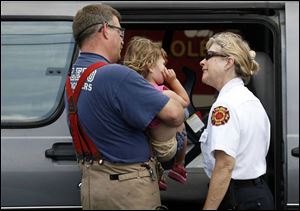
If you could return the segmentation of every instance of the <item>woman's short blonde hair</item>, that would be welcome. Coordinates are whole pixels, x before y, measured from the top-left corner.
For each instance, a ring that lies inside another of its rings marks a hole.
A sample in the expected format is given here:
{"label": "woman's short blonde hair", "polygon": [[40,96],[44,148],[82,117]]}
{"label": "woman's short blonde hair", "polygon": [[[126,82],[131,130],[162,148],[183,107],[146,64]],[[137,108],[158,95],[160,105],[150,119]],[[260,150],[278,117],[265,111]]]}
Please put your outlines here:
{"label": "woman's short blonde hair", "polygon": [[248,82],[251,76],[255,74],[256,74],[259,69],[259,64],[255,61],[255,57],[256,55],[255,51],[251,50],[248,44],[240,35],[230,32],[223,32],[215,34],[213,37],[212,36],[209,40],[206,45],[207,50],[208,49],[214,44],[221,46],[223,53],[234,58],[235,62],[235,73],[245,81]]}
{"label": "woman's short blonde hair", "polygon": [[154,42],[151,40],[143,37],[137,36],[136,36],[132,38],[128,44],[125,54],[124,59],[124,64],[133,69],[143,76],[143,78],[147,76],[149,72],[149,68],[151,68],[158,60],[161,56],[166,62],[167,58],[167,54],[166,53],[159,42]]}

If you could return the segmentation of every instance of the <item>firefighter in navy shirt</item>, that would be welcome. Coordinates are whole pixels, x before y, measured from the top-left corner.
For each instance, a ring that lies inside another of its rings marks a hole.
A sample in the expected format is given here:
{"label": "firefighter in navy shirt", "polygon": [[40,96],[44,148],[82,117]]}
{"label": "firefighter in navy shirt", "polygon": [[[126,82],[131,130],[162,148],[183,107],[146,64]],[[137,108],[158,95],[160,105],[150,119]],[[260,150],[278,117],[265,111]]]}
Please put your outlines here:
{"label": "firefighter in navy shirt", "polygon": [[91,65],[100,61],[108,64],[92,72],[87,78],[82,88],[77,105],[79,123],[103,157],[97,162],[84,162],[79,164],[82,173],[81,200],[83,209],[128,209],[154,209],[160,206],[161,204],[156,172],[156,161],[151,155],[149,140],[144,131],[155,117],[170,125],[179,126],[184,120],[184,113],[181,105],[158,91],[136,72],[126,66],[115,64],[120,58],[124,35],[124,30],[120,25],[120,13],[106,4],[92,4],[80,9],[74,18],[73,27],[73,35],[80,49],[80,55],[73,66],[70,78],[70,86],[74,89],[83,72]]}

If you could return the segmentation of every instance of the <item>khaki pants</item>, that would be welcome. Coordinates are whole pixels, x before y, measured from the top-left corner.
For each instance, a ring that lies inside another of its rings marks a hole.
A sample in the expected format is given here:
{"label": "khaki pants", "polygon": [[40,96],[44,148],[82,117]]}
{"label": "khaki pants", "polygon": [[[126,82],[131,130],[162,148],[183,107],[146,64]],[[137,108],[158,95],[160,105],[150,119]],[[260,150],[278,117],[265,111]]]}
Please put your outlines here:
{"label": "khaki pants", "polygon": [[177,144],[176,135],[169,140],[165,141],[154,140],[156,139],[150,138],[150,139],[152,146],[156,154],[157,158],[160,162],[166,162],[172,159],[175,155],[177,151]]}
{"label": "khaki pants", "polygon": [[100,165],[96,162],[92,165],[80,165],[82,172],[81,199],[82,206],[84,210],[96,209],[97,210],[115,210],[124,209],[131,210],[154,209],[161,205],[160,196],[156,172],[156,160],[150,159],[149,165],[153,171],[155,179],[153,180],[147,168],[141,166],[141,163],[137,164],[115,164],[105,161]]}

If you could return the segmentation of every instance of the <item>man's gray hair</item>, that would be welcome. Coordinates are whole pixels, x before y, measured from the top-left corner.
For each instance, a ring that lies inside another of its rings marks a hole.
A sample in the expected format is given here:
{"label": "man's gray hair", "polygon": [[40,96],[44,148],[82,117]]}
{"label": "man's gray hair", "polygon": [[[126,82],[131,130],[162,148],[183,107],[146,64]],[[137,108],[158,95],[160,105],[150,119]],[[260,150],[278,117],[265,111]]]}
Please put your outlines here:
{"label": "man's gray hair", "polygon": [[79,47],[81,47],[81,45],[84,39],[85,39],[100,29],[99,26],[104,23],[106,22],[110,22],[112,20],[113,16],[116,16],[119,20],[120,21],[121,20],[121,16],[119,12],[110,6],[109,5],[101,4],[92,4],[84,7],[77,12],[73,20],[73,35],[76,42],[78,43]]}

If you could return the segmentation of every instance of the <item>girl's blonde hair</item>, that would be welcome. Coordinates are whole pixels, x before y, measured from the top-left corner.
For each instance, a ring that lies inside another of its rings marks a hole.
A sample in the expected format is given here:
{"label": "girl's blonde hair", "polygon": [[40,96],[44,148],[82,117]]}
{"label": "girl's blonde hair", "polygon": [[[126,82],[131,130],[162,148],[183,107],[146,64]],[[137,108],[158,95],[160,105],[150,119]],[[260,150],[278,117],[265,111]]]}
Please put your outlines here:
{"label": "girl's blonde hair", "polygon": [[158,60],[161,55],[166,62],[167,58],[167,54],[166,53],[159,42],[153,42],[152,40],[142,37],[136,36],[132,38],[128,44],[125,54],[124,59],[124,64],[133,69],[143,76],[143,78],[147,76],[149,72],[149,68],[151,68]]}
{"label": "girl's blonde hair", "polygon": [[234,57],[235,63],[235,70],[236,74],[240,77],[247,83],[249,82],[251,76],[255,74],[256,74],[259,69],[259,64],[255,61],[255,57],[256,55],[255,51],[251,50],[248,44],[240,35],[230,32],[221,32],[223,33],[218,33],[214,35],[214,36],[210,38],[206,45],[206,48],[209,49],[214,43],[217,44],[222,47],[222,50],[224,54]]}

